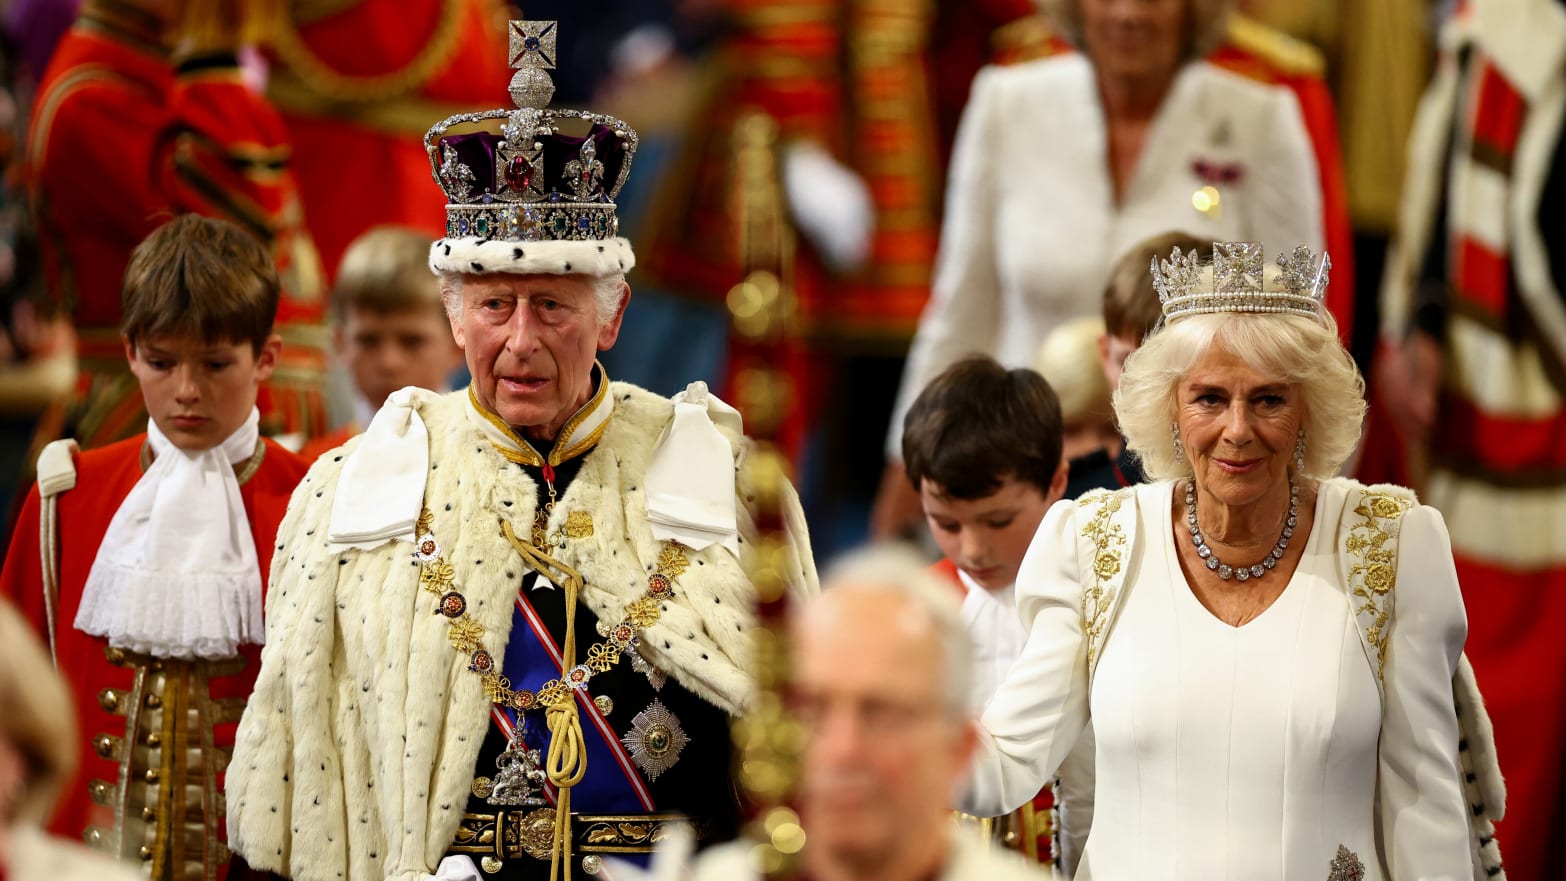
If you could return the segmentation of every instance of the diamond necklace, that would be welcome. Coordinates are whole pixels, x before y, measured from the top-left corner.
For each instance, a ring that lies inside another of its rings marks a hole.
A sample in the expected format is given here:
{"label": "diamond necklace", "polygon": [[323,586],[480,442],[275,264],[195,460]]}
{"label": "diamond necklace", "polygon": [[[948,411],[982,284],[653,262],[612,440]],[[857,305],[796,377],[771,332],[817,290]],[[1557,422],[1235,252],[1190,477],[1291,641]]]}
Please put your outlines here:
{"label": "diamond necklace", "polygon": [[1299,487],[1290,476],[1289,480],[1290,488],[1290,497],[1287,515],[1280,537],[1274,547],[1262,561],[1248,567],[1233,567],[1220,561],[1205,541],[1197,518],[1194,480],[1188,483],[1185,497],[1187,526],[1199,557],[1205,561],[1206,568],[1217,573],[1220,578],[1227,581],[1232,577],[1241,582],[1254,578],[1259,578],[1274,568],[1284,555],[1297,523]]}

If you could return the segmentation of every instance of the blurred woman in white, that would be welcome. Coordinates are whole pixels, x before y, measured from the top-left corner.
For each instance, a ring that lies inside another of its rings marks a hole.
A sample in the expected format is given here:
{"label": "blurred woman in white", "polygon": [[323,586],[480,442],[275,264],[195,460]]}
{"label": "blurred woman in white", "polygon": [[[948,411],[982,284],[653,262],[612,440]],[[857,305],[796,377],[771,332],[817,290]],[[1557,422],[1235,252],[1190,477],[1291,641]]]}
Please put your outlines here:
{"label": "blurred woman in white", "polygon": [[[1317,166],[1297,100],[1286,87],[1261,84],[1201,60],[1224,34],[1231,0],[1047,0],[1045,6],[1062,33],[1083,51],[1028,63],[982,70],[975,80],[954,148],[933,291],[910,350],[886,445],[888,460],[897,460],[904,412],[927,382],[965,354],[989,354],[1007,367],[1027,366],[1050,331],[1069,319],[1096,313],[1114,259],[1147,237],[1177,228],[1206,241],[1261,241],[1277,252],[1302,242],[1319,249],[1323,230]],[[895,461],[887,469],[875,515],[876,534],[886,534],[917,513]]]}
{"label": "blurred woman in white", "polygon": [[[1320,303],[1319,263],[1303,252],[1263,292],[1261,255],[1244,245],[1216,245],[1217,272],[1177,259],[1158,277],[1166,324],[1128,358],[1114,402],[1127,442],[1157,482],[1060,503],[1050,510],[1022,566],[1016,587],[1020,614],[1031,630],[1021,657],[983,715],[975,782],[962,808],[981,815],[1009,810],[1039,787],[1091,723],[1096,743],[1093,825],[1075,878],[1102,881],[1242,879],[1249,881],[1411,881],[1473,878],[1454,689],[1467,623],[1441,515],[1398,487],[1367,487],[1334,475],[1357,441],[1365,408],[1362,380]],[[1482,768],[1480,787],[1498,783],[1493,764]]]}
{"label": "blurred woman in white", "polygon": [[53,669],[47,651],[10,604],[0,600],[0,879],[67,881],[145,881],[144,876],[74,842],[48,837],[41,827],[53,809],[60,786],[71,777],[76,760],[77,728],[66,684]]}

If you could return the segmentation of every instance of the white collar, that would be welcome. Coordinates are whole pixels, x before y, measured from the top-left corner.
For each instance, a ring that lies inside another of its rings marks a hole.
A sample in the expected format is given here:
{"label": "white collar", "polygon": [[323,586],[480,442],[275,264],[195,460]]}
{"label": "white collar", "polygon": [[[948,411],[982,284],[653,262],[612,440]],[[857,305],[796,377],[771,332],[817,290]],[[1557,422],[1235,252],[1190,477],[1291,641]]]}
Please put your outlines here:
{"label": "white collar", "polygon": [[501,455],[514,462],[535,467],[554,466],[585,453],[599,442],[613,412],[613,396],[609,394],[609,381],[602,365],[595,362],[593,375],[597,385],[590,399],[567,420],[546,457],[496,414],[480,403],[471,384],[467,395],[469,418]]}
{"label": "white collar", "polygon": [[85,633],[106,637],[112,647],[156,656],[182,658],[221,658],[236,655],[240,643],[263,643],[260,569],[235,466],[253,473],[265,452],[258,433],[258,411],[254,409],[245,423],[218,446],[195,452],[180,450],[149,420],[147,437],[153,460],[112,517],[88,576],[75,626]]}

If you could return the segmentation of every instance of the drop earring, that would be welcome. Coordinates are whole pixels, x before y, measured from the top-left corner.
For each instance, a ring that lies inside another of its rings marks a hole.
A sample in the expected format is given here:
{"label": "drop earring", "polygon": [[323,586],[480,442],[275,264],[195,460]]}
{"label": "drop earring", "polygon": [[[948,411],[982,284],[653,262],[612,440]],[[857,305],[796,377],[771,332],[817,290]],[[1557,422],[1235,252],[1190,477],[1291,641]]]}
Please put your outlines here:
{"label": "drop earring", "polygon": [[1305,469],[1305,434],[1303,428],[1298,433],[1294,456],[1296,470],[1303,475]]}
{"label": "drop earring", "polygon": [[1184,449],[1177,422],[1171,422],[1171,430],[1173,447],[1176,464],[1184,462]]}

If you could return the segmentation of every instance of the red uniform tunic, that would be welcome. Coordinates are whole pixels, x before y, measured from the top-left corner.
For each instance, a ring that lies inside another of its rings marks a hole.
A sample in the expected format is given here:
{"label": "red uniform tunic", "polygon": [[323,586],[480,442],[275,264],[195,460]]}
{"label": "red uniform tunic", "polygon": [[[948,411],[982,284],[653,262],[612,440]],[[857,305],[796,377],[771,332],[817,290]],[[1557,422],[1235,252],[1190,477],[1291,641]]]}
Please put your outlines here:
{"label": "red uniform tunic", "polygon": [[312,463],[326,453],[344,444],[352,438],[365,430],[355,423],[349,423],[327,435],[307,442],[299,451],[298,456],[307,463]]}
{"label": "red uniform tunic", "polygon": [[[295,167],[309,223],[328,275],[333,278],[342,255],[352,240],[375,224],[394,224],[422,230],[434,238],[444,236],[444,196],[431,182],[431,171],[421,138],[432,124],[455,113],[512,105],[505,89],[511,75],[505,55],[505,5],[497,0],[354,0],[324,4],[291,3],[293,20],[277,39],[267,94],[280,110],[295,148]],[[305,11],[311,5],[325,8],[325,15]]]}
{"label": "red uniform tunic", "polygon": [[303,223],[285,128],[273,109],[241,81],[236,60],[222,53],[190,59],[176,68],[160,41],[165,35],[156,20],[137,21],[128,8],[109,12],[97,2],[87,2],[80,19],[61,41],[42,79],[32,113],[24,175],[38,225],[40,255],[49,299],[73,318],[80,340],[81,373],[75,396],[45,416],[44,441],[67,433],[88,450],[138,432],[147,418],[119,341],[122,277],[132,249],[176,213],[194,212],[231,221],[257,236],[274,253],[284,288],[276,327],[286,342],[282,362],[259,398],[263,432],[317,433],[326,427],[321,378],[325,362],[321,272]]}
{"label": "red uniform tunic", "polygon": [[[710,60],[709,84],[679,157],[659,188],[639,251],[638,271],[662,291],[719,302],[753,269],[780,273],[795,300],[794,334],[778,354],[732,335],[724,393],[745,401],[747,374],[780,358],[793,386],[782,413],[781,446],[796,459],[819,414],[812,408],[827,397],[836,355],[899,352],[906,348],[928,296],[935,251],[942,176],[924,54],[934,13],[933,4],[896,0],[725,0],[729,29]],[[829,271],[807,240],[797,236],[780,188],[781,162],[792,142],[814,141],[860,178],[868,191],[875,220],[866,264],[850,273]],[[741,119],[758,111],[776,124],[760,169],[735,157],[748,153],[737,130]]]}
{"label": "red uniform tunic", "polygon": [[[192,662],[141,656],[108,647],[106,638],[84,634],[73,627],[87,578],[111,519],[141,476],[145,434],[77,456],[77,485],[57,498],[59,594],[54,632],[58,669],[74,689],[82,736],[81,768],[66,788],[50,830],[126,858],[150,861],[153,877],[220,879],[225,875],[228,857],[221,785],[237,725],[259,668],[259,646],[245,646],[238,658]],[[292,492],[308,465],[267,439],[258,467],[239,488],[266,584],[277,530]],[[36,487],[29,493],[0,574],[0,595],[14,602],[41,634],[48,634],[40,548],[41,499]]]}

